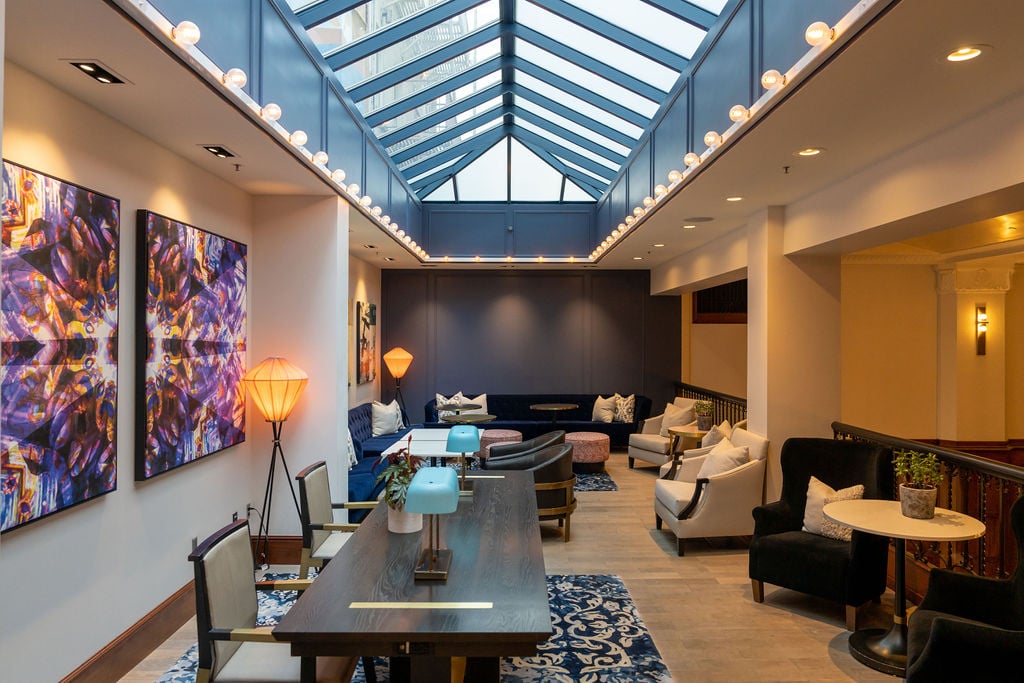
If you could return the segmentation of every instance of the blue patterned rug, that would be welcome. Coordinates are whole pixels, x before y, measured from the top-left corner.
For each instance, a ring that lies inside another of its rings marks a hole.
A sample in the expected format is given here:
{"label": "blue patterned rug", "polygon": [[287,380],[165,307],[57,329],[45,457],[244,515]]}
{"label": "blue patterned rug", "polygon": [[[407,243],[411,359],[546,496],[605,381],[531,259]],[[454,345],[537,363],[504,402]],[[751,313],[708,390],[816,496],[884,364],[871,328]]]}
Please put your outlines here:
{"label": "blue patterned rug", "polygon": [[577,480],[573,490],[578,492],[583,491],[617,491],[618,487],[607,472],[600,472],[596,473],[576,473]]}
{"label": "blue patterned rug", "polygon": [[[501,679],[503,683],[526,681],[537,683],[668,683],[672,680],[625,586],[616,575],[548,575],[547,580],[548,596],[552,612],[553,636],[539,647],[539,655],[528,658],[506,658],[502,660]],[[258,623],[262,625],[276,624],[295,599],[294,591],[261,592]],[[197,664],[197,646],[193,645],[156,683],[194,683]],[[387,661],[378,657],[375,661],[377,680],[381,683],[388,681]],[[360,662],[352,683],[366,683]],[[267,579],[294,578],[288,574],[267,574]]]}

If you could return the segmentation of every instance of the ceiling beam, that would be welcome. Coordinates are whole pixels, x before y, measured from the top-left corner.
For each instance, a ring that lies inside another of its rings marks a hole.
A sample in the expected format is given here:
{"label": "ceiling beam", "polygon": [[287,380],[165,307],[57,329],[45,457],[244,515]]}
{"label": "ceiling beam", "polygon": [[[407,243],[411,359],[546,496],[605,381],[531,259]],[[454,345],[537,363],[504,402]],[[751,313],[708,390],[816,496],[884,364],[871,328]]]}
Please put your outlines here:
{"label": "ceiling beam", "polygon": [[572,150],[520,126],[513,126],[513,136],[522,143],[530,142],[537,146],[557,154],[562,157],[610,182],[617,173],[618,169],[611,169],[594,161],[588,157]]}
{"label": "ceiling beam", "polygon": [[718,18],[715,14],[686,0],[641,0],[647,4],[657,8],[701,30],[708,31]]}
{"label": "ceiling beam", "polygon": [[499,140],[506,134],[502,126],[456,145],[402,170],[406,178],[414,177],[437,167],[445,162],[458,157],[472,150],[478,145],[489,147]]}
{"label": "ceiling beam", "polygon": [[499,56],[488,60],[456,76],[450,78],[394,103],[365,117],[367,122],[371,127],[375,127],[401,114],[416,108],[467,85],[500,69],[502,60]]}
{"label": "ceiling beam", "polygon": [[510,89],[513,94],[572,121],[609,139],[631,149],[636,145],[638,140],[617,129],[595,120],[563,104],[538,93],[520,84],[513,84]]}
{"label": "ceiling beam", "polygon": [[485,153],[501,142],[500,138],[497,142],[488,146],[483,146],[467,154],[461,159],[452,165],[418,180],[412,187],[419,197],[425,197],[442,185],[448,179],[456,175]]}
{"label": "ceiling beam", "polygon": [[325,0],[296,12],[296,16],[306,30],[335,17],[350,11],[364,4],[367,0]]}
{"label": "ceiling beam", "polygon": [[587,12],[563,0],[528,0],[534,4],[598,35],[679,72],[685,69],[690,60],[619,26]]}
{"label": "ceiling beam", "polygon": [[524,59],[514,58],[514,64],[517,69],[577,98],[639,127],[644,128],[650,123],[650,119],[641,113],[602,96],[570,80],[553,73]]}
{"label": "ceiling beam", "polygon": [[380,141],[385,148],[390,147],[416,134],[431,128],[502,95],[505,89],[501,82],[496,84],[462,99],[451,105],[394,130],[379,138]]}
{"label": "ceiling beam", "polygon": [[391,158],[398,164],[430,151],[434,148],[490,122],[498,118],[502,118],[506,112],[503,107],[484,112],[446,130],[398,152],[391,154]]}
{"label": "ceiling beam", "polygon": [[545,130],[550,133],[590,151],[604,158],[618,166],[623,165],[626,160],[625,156],[595,142],[591,139],[556,124],[528,110],[513,107],[512,112],[514,116]]}

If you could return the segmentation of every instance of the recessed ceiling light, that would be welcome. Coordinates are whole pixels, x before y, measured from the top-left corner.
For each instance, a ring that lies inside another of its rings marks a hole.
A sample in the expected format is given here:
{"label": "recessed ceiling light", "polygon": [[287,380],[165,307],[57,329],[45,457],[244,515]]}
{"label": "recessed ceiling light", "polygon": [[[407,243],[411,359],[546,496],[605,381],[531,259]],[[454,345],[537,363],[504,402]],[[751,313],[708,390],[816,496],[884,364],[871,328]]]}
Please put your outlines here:
{"label": "recessed ceiling light", "polygon": [[385,256],[384,259],[384,260],[388,262],[392,262],[395,261],[395,258],[389,256]]}
{"label": "recessed ceiling light", "polygon": [[633,260],[643,260],[643,257],[639,256],[635,256],[634,255]]}
{"label": "recessed ceiling light", "polygon": [[207,144],[203,144],[202,147],[218,158],[232,158],[236,156],[227,148],[221,145]]}
{"label": "recessed ceiling light", "polygon": [[683,229],[695,229],[696,227],[696,225],[692,224],[685,224],[681,227],[683,227]]}
{"label": "recessed ceiling light", "polygon": [[726,201],[731,202],[738,202],[743,200],[743,197],[737,196],[726,197]]}
{"label": "recessed ceiling light", "polygon": [[68,62],[74,67],[100,83],[107,84],[122,84],[126,82],[98,62],[82,60],[78,61],[73,60]]}
{"label": "recessed ceiling light", "polygon": [[374,245],[370,244],[364,244],[363,247],[367,249],[374,249],[378,248]]}
{"label": "recessed ceiling light", "polygon": [[946,59],[951,62],[959,62],[971,60],[981,55],[982,51],[982,46],[978,45],[971,45],[961,47],[947,54]]}
{"label": "recessed ceiling light", "polygon": [[652,245],[652,246],[656,248],[660,248],[666,246],[662,243],[656,243]]}
{"label": "recessed ceiling light", "polygon": [[794,152],[794,156],[803,157],[807,157],[816,156],[826,151],[826,149],[822,147],[808,147],[801,149]]}

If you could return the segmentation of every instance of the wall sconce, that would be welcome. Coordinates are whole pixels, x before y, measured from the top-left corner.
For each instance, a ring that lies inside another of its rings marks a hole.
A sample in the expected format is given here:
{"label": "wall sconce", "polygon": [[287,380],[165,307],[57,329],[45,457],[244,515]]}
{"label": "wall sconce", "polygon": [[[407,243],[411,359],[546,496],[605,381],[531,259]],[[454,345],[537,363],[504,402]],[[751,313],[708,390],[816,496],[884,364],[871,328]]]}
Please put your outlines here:
{"label": "wall sconce", "polygon": [[986,355],[986,339],[987,329],[989,322],[985,306],[976,306],[976,355]]}

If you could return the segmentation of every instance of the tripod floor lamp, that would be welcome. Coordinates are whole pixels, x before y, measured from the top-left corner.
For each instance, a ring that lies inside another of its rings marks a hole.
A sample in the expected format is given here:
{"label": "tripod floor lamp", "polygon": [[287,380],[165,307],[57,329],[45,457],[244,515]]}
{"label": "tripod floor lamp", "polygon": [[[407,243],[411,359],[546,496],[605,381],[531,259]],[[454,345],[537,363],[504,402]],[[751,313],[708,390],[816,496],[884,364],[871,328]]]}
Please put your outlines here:
{"label": "tripod floor lamp", "polygon": [[383,355],[384,362],[388,369],[390,374],[395,378],[396,385],[395,394],[395,399],[398,403],[401,410],[404,422],[408,424],[404,403],[400,388],[400,383],[407,371],[413,359],[413,355],[401,347],[395,347]]}
{"label": "tripod floor lamp", "polygon": [[276,460],[280,458],[297,512],[300,516],[298,499],[292,486],[291,479],[280,442],[282,424],[289,416],[308,382],[307,374],[284,358],[269,357],[248,371],[242,379],[258,409],[272,426],[273,434],[273,445],[257,540],[256,565],[265,565],[267,560],[267,548]]}

